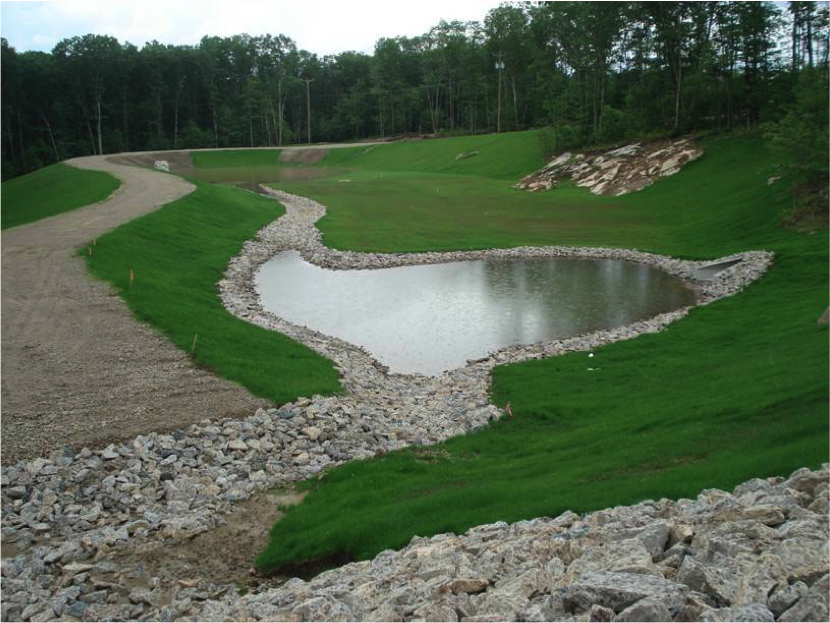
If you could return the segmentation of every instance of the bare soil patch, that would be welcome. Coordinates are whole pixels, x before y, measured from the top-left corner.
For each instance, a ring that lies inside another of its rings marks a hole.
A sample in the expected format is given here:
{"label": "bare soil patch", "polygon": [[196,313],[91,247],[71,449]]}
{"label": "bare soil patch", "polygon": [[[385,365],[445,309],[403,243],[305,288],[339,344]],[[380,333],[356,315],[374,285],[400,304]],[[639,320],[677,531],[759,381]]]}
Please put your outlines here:
{"label": "bare soil patch", "polygon": [[299,164],[313,164],[322,160],[328,153],[328,148],[299,148],[285,149],[280,152],[278,161]]}
{"label": "bare soil patch", "polygon": [[155,153],[143,152],[120,154],[109,157],[108,160],[113,163],[120,164],[154,168],[156,161],[162,160],[168,162],[170,172],[175,173],[192,169],[193,165],[190,153],[189,151],[171,151],[169,152],[159,152]]}
{"label": "bare soil patch", "polygon": [[91,280],[76,249],[85,248],[99,235],[192,191],[192,185],[178,177],[115,163],[101,156],[71,160],[67,164],[109,172],[123,181],[120,189],[104,202],[2,232],[2,464],[51,454],[67,446],[96,448],[152,430],[172,430],[206,418],[243,417],[268,404],[240,387],[194,366],[189,358],[148,326],[138,323],[109,285]]}
{"label": "bare soil patch", "polygon": [[272,490],[262,492],[236,505],[233,512],[224,516],[222,523],[213,529],[190,538],[152,539],[140,545],[119,551],[112,560],[115,565],[115,581],[132,586],[150,587],[154,576],[171,585],[180,581],[186,584],[235,584],[240,591],[257,587],[279,586],[292,576],[277,575],[263,576],[253,570],[253,561],[267,546],[271,527],[283,516],[282,508],[300,503],[306,494],[289,491]]}
{"label": "bare soil patch", "polygon": [[825,229],[830,225],[830,216],[827,212],[821,213],[806,211],[796,215],[785,221],[784,226],[800,233],[814,234],[817,231]]}

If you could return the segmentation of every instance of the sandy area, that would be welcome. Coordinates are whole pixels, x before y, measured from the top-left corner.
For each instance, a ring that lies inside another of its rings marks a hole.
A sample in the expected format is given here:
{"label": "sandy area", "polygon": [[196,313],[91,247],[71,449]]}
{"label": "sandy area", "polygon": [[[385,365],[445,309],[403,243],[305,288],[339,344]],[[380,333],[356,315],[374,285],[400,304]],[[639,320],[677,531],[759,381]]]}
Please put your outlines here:
{"label": "sandy area", "polygon": [[245,389],[191,365],[189,359],[148,326],[138,323],[109,286],[88,277],[83,260],[74,251],[105,232],[193,191],[192,185],[175,176],[109,162],[104,156],[68,160],[69,165],[109,172],[121,180],[123,186],[104,202],[2,232],[2,464],[43,455],[68,447],[98,447],[151,430],[174,429],[202,419],[250,415],[267,401],[251,396]]}

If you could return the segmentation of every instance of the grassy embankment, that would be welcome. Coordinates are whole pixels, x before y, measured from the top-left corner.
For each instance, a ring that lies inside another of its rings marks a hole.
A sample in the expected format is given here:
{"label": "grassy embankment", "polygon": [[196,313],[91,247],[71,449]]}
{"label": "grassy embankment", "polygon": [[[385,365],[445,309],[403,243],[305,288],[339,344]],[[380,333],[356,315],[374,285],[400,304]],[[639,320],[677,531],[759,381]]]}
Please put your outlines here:
{"label": "grassy embankment", "polygon": [[[86,256],[91,273],[113,284],[137,317],[158,329],[178,347],[191,355],[197,364],[208,368],[223,377],[241,384],[253,393],[279,404],[318,393],[332,393],[340,390],[338,375],[329,361],[283,335],[257,327],[234,317],[224,309],[218,296],[216,284],[221,279],[230,259],[237,254],[246,240],[253,238],[258,230],[284,213],[284,208],[277,202],[234,187],[198,183],[195,192],[156,211],[134,220],[99,238],[92,256]],[[135,281],[129,281],[132,269]]]}
{"label": "grassy embankment", "polygon": [[247,188],[255,183],[272,182],[288,179],[305,179],[337,174],[341,169],[334,167],[328,167],[292,161],[286,162],[279,161],[280,149],[266,150],[225,150],[201,152],[197,151],[190,153],[194,168],[187,171],[184,175],[192,179],[214,182],[243,183]]}
{"label": "grassy embankment", "polygon": [[275,174],[287,166],[278,160],[280,149],[272,150],[237,150],[195,151],[191,152],[191,160],[194,166],[193,177],[218,182],[224,181],[228,178],[238,181],[261,179],[276,179]]}
{"label": "grassy embankment", "polygon": [[0,221],[2,229],[14,227],[73,210],[105,199],[120,186],[120,181],[108,174],[102,172],[78,169],[62,163],[58,163],[17,178],[2,183]]}
{"label": "grassy embankment", "polygon": [[191,151],[191,157],[194,167],[201,169],[224,169],[243,168],[247,170],[258,167],[268,170],[285,166],[279,160],[280,149],[269,150],[249,150],[231,149],[227,150]]}
{"label": "grassy embankment", "polygon": [[[828,255],[826,230],[810,236],[781,229],[778,216],[791,200],[786,181],[767,186],[777,160],[758,140],[723,138],[707,141],[705,157],[645,191],[620,198],[598,198],[581,189],[565,187],[537,196],[509,189],[508,183],[538,165],[540,158],[532,135],[512,135],[419,142],[331,152],[322,164],[355,167],[347,183],[332,178],[279,186],[323,201],[330,211],[320,225],[330,246],[366,251],[474,248],[528,244],[554,244],[631,247],[690,258],[713,258],[737,251],[762,248],[777,253],[771,272],[739,295],[696,310],[663,333],[600,348],[589,364],[584,352],[494,369],[491,400],[499,406],[510,400],[516,417],[431,448],[412,448],[376,460],[352,462],[307,485],[311,493],[272,528],[272,542],[256,563],[264,568],[339,555],[365,559],[384,549],[401,547],[414,535],[430,535],[499,520],[512,521],[571,510],[581,512],[650,498],[694,496],[704,487],[729,488],[749,478],[785,473],[828,460],[828,330],[815,321],[827,305]],[[480,155],[455,162],[455,154],[480,149]]]}

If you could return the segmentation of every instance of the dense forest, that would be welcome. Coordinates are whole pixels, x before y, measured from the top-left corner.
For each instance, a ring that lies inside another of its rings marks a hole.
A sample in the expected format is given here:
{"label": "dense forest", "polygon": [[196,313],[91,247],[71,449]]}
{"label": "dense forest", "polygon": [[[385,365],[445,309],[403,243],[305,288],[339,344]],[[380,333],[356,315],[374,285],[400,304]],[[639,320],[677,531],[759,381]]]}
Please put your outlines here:
{"label": "dense forest", "polygon": [[[180,148],[278,145],[412,134],[449,135],[546,127],[546,150],[620,141],[630,137],[710,129],[761,128],[783,144],[815,143],[813,149],[827,149],[828,5],[820,2],[518,2],[492,8],[482,23],[441,22],[423,36],[378,39],[373,55],[351,52],[322,57],[298,48],[286,35],[204,37],[194,46],[150,42],[140,48],[108,36],[89,35],[64,39],[50,52],[18,52],[2,40],[2,177],[7,178],[77,155]],[[804,167],[816,167],[806,154]]]}

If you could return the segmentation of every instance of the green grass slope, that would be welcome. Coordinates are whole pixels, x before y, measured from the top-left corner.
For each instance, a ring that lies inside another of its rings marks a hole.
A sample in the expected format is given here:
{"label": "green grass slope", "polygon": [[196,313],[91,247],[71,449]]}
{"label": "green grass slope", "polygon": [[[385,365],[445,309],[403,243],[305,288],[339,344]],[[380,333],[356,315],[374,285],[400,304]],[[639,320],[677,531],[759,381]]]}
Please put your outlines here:
{"label": "green grass slope", "polygon": [[[465,161],[470,168],[466,175],[414,170],[391,170],[392,166],[417,166],[424,158],[384,158],[385,150],[425,149],[442,141],[425,141],[379,146],[366,155],[376,155],[371,169],[357,169],[349,173],[316,180],[282,183],[274,186],[321,201],[327,208],[327,215],[318,223],[328,247],[365,252],[439,251],[550,244],[631,247],[686,257],[709,257],[765,244],[779,236],[775,218],[790,196],[784,183],[767,188],[766,184],[776,162],[759,140],[720,138],[705,142],[706,156],[690,164],[679,174],[665,179],[639,193],[618,197],[599,197],[567,184],[544,194],[511,189],[509,181],[490,176],[491,166],[474,167],[475,157]],[[431,161],[437,167],[453,162],[447,153],[437,151]],[[523,138],[529,154],[537,141],[525,132],[510,139]],[[538,163],[510,178],[511,182],[538,167]],[[772,215],[764,212],[771,205]]]}
{"label": "green grass slope", "polygon": [[18,178],[3,182],[0,188],[0,228],[5,229],[22,225],[76,209],[105,199],[120,186],[120,182],[109,174],[102,172],[78,169],[59,162]]}
{"label": "green grass slope", "polygon": [[[828,328],[815,322],[827,305],[828,249],[826,232],[805,236],[779,228],[779,215],[792,199],[784,182],[768,187],[766,180],[777,161],[759,140],[723,138],[707,141],[705,157],[642,192],[618,198],[595,197],[581,189],[566,187],[535,196],[504,188],[507,183],[485,177],[486,169],[468,175],[384,171],[380,148],[372,169],[355,170],[348,184],[329,179],[279,185],[289,190],[321,199],[331,210],[321,226],[329,244],[357,250],[408,250],[536,244],[601,245],[631,247],[683,257],[712,258],[749,249],[769,249],[777,255],[769,274],[736,296],[697,310],[662,333],[600,348],[589,364],[585,353],[500,367],[493,371],[492,401],[501,407],[509,400],[516,418],[503,420],[480,432],[428,448],[407,449],[379,459],[348,464],[307,485],[310,494],[273,527],[269,546],[256,562],[263,569],[333,556],[370,557],[384,549],[401,547],[415,535],[426,536],[499,520],[512,521],[571,510],[583,512],[649,498],[693,496],[706,487],[729,488],[749,478],[786,474],[803,465],[816,466],[828,459]],[[449,199],[436,199],[426,192],[431,186],[436,196],[455,188]]]}
{"label": "green grass slope", "polygon": [[[279,403],[319,393],[332,393],[340,390],[339,378],[331,363],[304,346],[278,333],[260,328],[238,319],[225,310],[219,298],[216,285],[221,278],[231,258],[237,254],[245,241],[254,237],[257,231],[284,213],[284,208],[277,202],[234,187],[199,183],[195,192],[156,211],[134,220],[99,238],[91,256],[85,255],[92,274],[113,284],[138,318],[157,328],[179,348],[189,353],[198,334],[192,356],[195,362],[230,380],[238,382],[255,394]],[[131,268],[135,281],[129,282]]]}
{"label": "green grass slope", "polygon": [[434,140],[430,139],[409,140],[393,143],[330,150],[321,163],[328,166],[351,167],[374,171],[401,171],[458,175],[473,175],[513,181],[542,166],[545,162],[537,131],[530,131],[470,136]]}

